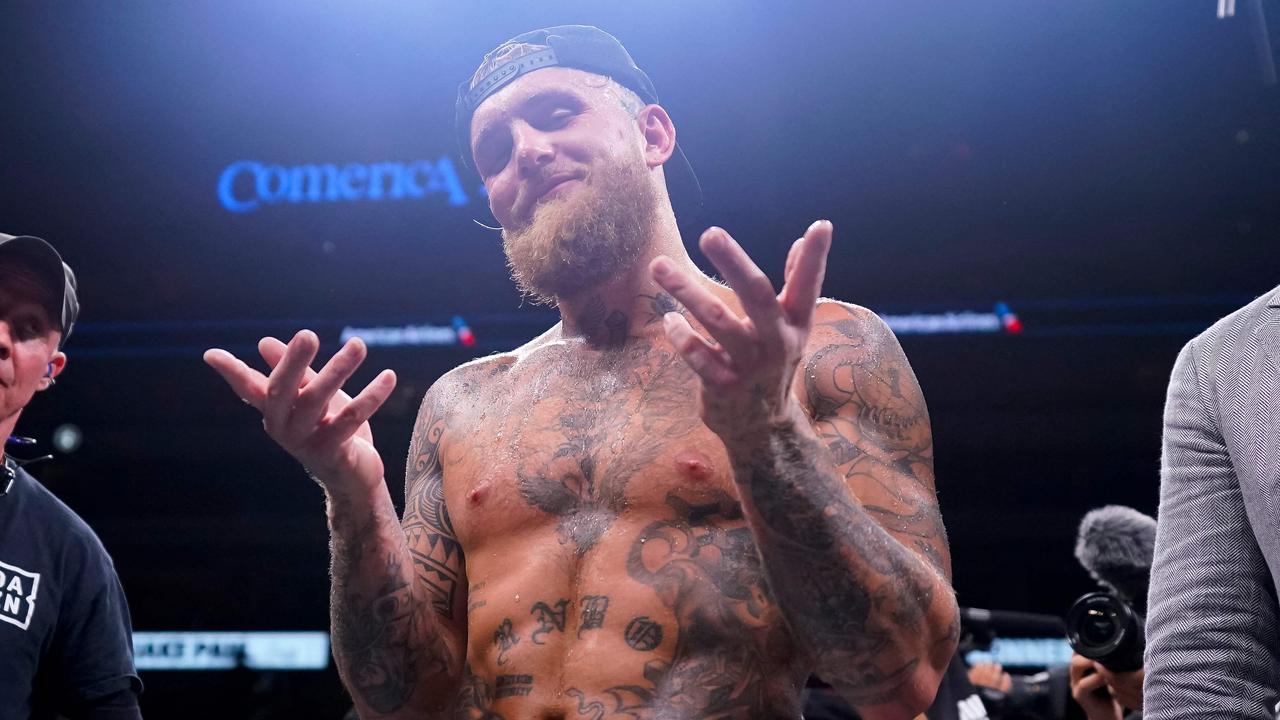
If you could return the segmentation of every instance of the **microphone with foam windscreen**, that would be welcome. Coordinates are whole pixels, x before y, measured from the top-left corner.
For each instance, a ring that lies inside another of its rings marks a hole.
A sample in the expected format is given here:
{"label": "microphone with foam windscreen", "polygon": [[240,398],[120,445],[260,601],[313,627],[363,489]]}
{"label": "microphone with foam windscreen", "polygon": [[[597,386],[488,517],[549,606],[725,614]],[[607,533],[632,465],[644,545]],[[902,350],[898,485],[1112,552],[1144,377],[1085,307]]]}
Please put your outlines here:
{"label": "microphone with foam windscreen", "polygon": [[1077,600],[1068,612],[1066,620],[1069,641],[1076,653],[1098,661],[1114,671],[1128,671],[1141,667],[1145,640],[1143,626],[1155,540],[1156,520],[1128,507],[1112,505],[1092,510],[1082,518],[1074,554],[1086,571],[1109,592],[1091,592]]}
{"label": "microphone with foam windscreen", "polygon": [[1146,603],[1154,552],[1156,520],[1131,508],[1111,504],[1091,511],[1082,518],[1075,548],[1075,556],[1086,571],[1099,583],[1112,590],[1143,616],[1146,612]]}

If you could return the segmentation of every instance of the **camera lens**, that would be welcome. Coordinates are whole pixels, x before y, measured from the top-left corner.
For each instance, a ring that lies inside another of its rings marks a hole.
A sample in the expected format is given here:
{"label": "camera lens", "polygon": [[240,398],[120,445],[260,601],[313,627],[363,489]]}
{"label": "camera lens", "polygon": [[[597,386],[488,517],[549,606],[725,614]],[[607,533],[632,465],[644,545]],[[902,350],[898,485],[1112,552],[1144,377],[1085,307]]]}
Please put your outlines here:
{"label": "camera lens", "polygon": [[1074,651],[1082,656],[1099,661],[1113,670],[1128,670],[1140,667],[1144,639],[1140,622],[1127,605],[1112,595],[1102,592],[1095,592],[1084,595],[1076,601],[1068,612],[1066,622],[1068,640]]}
{"label": "camera lens", "polygon": [[1120,628],[1116,621],[1116,616],[1112,608],[1102,607],[1098,604],[1092,604],[1084,609],[1085,616],[1082,621],[1079,629],[1082,643],[1091,646],[1103,646],[1113,641]]}

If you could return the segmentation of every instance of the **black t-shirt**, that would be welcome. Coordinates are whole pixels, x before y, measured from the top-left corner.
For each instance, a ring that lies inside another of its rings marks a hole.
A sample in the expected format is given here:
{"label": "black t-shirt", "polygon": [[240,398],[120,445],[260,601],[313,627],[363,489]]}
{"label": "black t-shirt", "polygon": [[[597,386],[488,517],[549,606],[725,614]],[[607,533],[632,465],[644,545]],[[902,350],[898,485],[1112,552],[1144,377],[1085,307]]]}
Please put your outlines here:
{"label": "black t-shirt", "polygon": [[[131,625],[125,597],[111,560],[93,531],[71,510],[24,471],[18,468],[8,493],[0,498],[0,720],[51,719],[56,711],[74,718],[96,700],[141,692],[141,683],[134,669]],[[0,491],[9,477],[0,464]]]}

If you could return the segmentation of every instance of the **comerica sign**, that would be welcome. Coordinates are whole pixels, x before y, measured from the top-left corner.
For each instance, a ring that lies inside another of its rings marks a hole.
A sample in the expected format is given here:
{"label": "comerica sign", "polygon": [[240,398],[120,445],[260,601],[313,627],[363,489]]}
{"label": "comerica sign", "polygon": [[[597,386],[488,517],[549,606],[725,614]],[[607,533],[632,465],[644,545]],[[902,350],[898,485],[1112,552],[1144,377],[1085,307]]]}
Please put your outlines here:
{"label": "comerica sign", "polygon": [[236,214],[259,210],[263,205],[310,203],[411,200],[433,195],[442,195],[450,205],[465,205],[470,199],[464,190],[453,162],[445,155],[435,161],[425,160],[405,162],[393,162],[334,164],[308,164],[289,167],[250,160],[235,161],[223,170],[218,181],[218,197],[224,208]]}

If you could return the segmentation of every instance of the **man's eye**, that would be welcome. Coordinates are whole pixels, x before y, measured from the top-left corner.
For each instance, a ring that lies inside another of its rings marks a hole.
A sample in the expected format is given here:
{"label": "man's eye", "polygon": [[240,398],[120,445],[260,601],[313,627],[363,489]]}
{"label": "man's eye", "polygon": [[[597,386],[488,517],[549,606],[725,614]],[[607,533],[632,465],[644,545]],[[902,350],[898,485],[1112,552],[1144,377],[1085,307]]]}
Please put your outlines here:
{"label": "man's eye", "polygon": [[560,127],[567,123],[574,115],[573,111],[567,108],[556,108],[547,115],[547,124],[551,127]]}
{"label": "man's eye", "polygon": [[510,141],[505,142],[494,142],[482,151],[478,160],[478,170],[483,177],[488,177],[501,171],[506,165],[509,159],[511,148]]}
{"label": "man's eye", "polygon": [[480,162],[478,169],[480,173],[483,177],[488,177],[501,171],[505,164],[505,156],[501,158],[492,157],[486,158]]}

